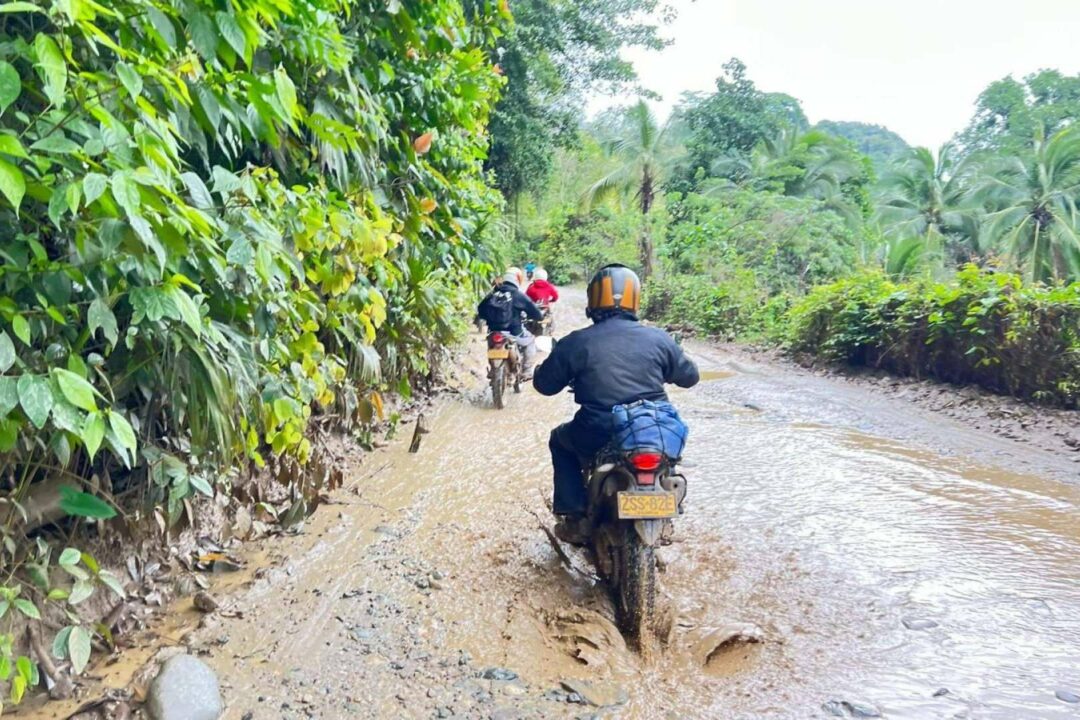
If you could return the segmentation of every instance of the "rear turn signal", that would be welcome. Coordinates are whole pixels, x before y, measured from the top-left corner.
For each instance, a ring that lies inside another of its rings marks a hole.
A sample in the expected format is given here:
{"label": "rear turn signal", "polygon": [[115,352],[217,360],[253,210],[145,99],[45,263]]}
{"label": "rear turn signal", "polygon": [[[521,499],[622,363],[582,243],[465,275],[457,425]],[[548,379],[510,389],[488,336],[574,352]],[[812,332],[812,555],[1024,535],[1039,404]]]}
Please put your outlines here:
{"label": "rear turn signal", "polygon": [[640,453],[631,457],[631,462],[637,471],[655,471],[660,465],[662,459],[662,455],[658,453]]}
{"label": "rear turn signal", "polygon": [[491,335],[491,339],[493,343],[497,344],[501,344],[504,340],[504,336],[498,332],[496,332]]}

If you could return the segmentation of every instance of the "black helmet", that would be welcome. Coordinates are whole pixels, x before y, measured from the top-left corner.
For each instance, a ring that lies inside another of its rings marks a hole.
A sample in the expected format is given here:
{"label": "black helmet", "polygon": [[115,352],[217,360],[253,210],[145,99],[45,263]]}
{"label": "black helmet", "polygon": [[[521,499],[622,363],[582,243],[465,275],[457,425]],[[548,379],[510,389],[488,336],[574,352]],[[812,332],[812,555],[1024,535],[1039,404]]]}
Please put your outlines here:
{"label": "black helmet", "polygon": [[611,312],[625,312],[636,316],[639,308],[641,287],[639,278],[634,271],[622,264],[609,264],[598,271],[593,277],[588,286],[586,315],[591,319],[596,320]]}

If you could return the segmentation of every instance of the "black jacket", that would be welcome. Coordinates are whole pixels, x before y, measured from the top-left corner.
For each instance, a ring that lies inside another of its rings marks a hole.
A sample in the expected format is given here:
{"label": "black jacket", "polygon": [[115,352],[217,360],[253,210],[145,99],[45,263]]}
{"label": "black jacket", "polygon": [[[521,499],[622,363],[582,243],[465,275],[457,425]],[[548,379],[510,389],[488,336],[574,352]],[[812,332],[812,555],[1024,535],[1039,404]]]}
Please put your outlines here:
{"label": "black jacket", "polygon": [[487,323],[488,331],[495,331],[508,332],[512,335],[519,336],[523,333],[522,320],[522,314],[533,320],[540,320],[544,317],[542,312],[514,283],[504,282],[497,287],[496,291],[512,293],[513,311],[509,326],[503,326],[492,317],[490,305],[490,294],[482,300],[478,306],[477,315]]}
{"label": "black jacket", "polygon": [[576,402],[582,406],[581,414],[591,415],[608,414],[615,405],[642,400],[663,401],[668,399],[663,385],[669,382],[688,389],[699,382],[699,371],[670,335],[661,329],[642,325],[636,319],[624,315],[613,317],[572,333],[557,343],[548,359],[535,371],[534,388],[544,395],[555,395],[572,383]]}

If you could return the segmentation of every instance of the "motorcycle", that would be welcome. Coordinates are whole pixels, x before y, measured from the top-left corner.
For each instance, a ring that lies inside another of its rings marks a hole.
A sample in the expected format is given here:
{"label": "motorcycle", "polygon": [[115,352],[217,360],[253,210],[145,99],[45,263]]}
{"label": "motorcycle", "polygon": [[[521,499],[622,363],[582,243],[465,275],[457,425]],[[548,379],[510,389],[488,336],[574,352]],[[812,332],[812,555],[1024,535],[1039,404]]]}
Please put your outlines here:
{"label": "motorcycle", "polygon": [[656,626],[658,586],[655,548],[670,541],[674,531],[673,521],[681,512],[686,493],[686,478],[677,471],[676,460],[653,448],[643,447],[625,450],[609,446],[598,453],[587,472],[588,505],[587,518],[591,525],[590,542],[601,577],[607,582],[611,590],[620,627],[644,651],[662,630]]}
{"label": "motorcycle", "polygon": [[487,334],[487,353],[489,364],[489,371],[488,375],[495,408],[502,409],[505,405],[505,396],[507,385],[512,383],[514,393],[520,393],[523,365],[521,354],[514,338],[507,333],[499,331],[492,331]]}
{"label": "motorcycle", "polygon": [[525,319],[525,326],[531,334],[537,337],[546,336],[552,336],[554,327],[553,309],[548,303],[542,303],[538,305],[543,314],[541,320]]}

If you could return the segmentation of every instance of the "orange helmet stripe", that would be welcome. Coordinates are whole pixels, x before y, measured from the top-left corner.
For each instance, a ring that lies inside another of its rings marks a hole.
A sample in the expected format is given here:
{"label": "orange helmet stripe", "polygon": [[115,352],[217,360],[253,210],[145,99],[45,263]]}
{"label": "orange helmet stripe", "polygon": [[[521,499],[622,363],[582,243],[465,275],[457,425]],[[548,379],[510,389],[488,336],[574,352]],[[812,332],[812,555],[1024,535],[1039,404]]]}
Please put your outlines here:
{"label": "orange helmet stripe", "polygon": [[620,306],[625,309],[636,312],[638,304],[638,300],[634,281],[632,277],[627,277],[624,283]]}
{"label": "orange helmet stripe", "polygon": [[595,307],[602,308],[611,308],[615,307],[614,294],[612,278],[605,274],[601,282],[599,303]]}

